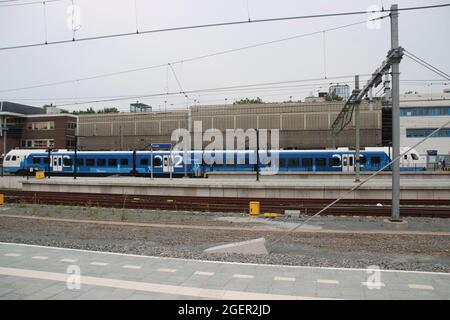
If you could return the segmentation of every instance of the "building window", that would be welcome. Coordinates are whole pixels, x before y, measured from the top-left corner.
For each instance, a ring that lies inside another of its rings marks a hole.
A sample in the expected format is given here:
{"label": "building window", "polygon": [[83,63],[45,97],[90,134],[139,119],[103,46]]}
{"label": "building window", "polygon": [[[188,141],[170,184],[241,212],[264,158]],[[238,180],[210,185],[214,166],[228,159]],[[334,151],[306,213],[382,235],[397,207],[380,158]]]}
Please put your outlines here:
{"label": "building window", "polygon": [[450,107],[444,106],[442,106],[437,107],[409,107],[401,108],[400,111],[400,116],[432,116],[437,116],[450,115]]}
{"label": "building window", "polygon": [[36,130],[40,131],[41,130],[54,130],[55,128],[55,122],[53,121],[43,121],[39,122],[31,122],[27,124],[27,129],[35,131]]}
{"label": "building window", "polygon": [[[407,127],[406,132],[406,137],[409,138],[422,138],[427,136],[437,129],[438,128],[412,128],[408,129]],[[443,128],[437,132],[432,135],[431,137],[435,138],[442,137],[450,137],[450,128]]]}
{"label": "building window", "polygon": [[67,123],[67,129],[75,130],[77,126],[77,124],[72,122],[68,122],[70,123]]}

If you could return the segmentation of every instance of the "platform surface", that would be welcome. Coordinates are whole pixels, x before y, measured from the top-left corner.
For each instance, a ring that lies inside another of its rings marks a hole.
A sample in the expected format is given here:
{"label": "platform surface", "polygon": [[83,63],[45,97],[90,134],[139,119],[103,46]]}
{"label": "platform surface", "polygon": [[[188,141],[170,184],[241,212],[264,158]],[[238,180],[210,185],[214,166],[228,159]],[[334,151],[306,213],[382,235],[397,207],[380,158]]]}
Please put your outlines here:
{"label": "platform surface", "polygon": [[[364,269],[349,269],[291,266],[282,266],[203,261],[119,254],[6,243],[0,243],[0,299],[230,299],[234,300],[255,299],[450,299],[450,273],[440,273],[405,271],[380,271],[379,275]],[[80,270],[80,278],[74,276],[74,270]]]}

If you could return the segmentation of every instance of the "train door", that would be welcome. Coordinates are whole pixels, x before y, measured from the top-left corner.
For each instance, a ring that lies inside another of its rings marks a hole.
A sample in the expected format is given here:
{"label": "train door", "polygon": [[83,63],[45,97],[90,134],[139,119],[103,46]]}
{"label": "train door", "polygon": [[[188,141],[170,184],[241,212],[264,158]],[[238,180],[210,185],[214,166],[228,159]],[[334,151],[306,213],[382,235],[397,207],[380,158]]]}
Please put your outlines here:
{"label": "train door", "polygon": [[353,173],[354,171],[354,155],[352,154],[345,154],[343,155],[342,156],[342,164],[343,172],[348,172]]}
{"label": "train door", "polygon": [[171,158],[170,155],[163,155],[163,171],[164,173],[168,173],[173,172],[173,161],[170,161]]}
{"label": "train door", "polygon": [[62,156],[60,155],[54,155],[56,156],[52,156],[52,171],[55,172],[62,172]]}

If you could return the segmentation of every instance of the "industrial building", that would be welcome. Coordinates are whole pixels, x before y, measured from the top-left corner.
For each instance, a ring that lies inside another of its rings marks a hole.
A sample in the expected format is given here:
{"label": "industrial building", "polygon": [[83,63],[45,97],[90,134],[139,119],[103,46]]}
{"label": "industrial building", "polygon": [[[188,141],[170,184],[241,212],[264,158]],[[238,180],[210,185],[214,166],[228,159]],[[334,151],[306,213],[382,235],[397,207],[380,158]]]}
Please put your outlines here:
{"label": "industrial building", "polygon": [[4,101],[0,101],[0,124],[1,128],[0,132],[2,136],[0,140],[0,149],[2,154],[6,154],[10,150],[16,148],[67,148],[74,147],[75,143],[76,130],[78,117],[74,115],[58,113],[58,109],[51,107],[46,109]]}
{"label": "industrial building", "polygon": [[[194,122],[201,121],[203,131],[213,128],[223,131],[227,129],[278,129],[280,138],[279,147],[283,149],[323,149],[332,147],[331,125],[345,103],[341,102],[291,103],[273,103],[237,105],[192,106],[188,109],[165,112],[151,112],[81,115],[79,119],[79,145],[81,149],[112,150],[146,149],[150,143],[169,143],[173,131],[179,128],[192,129]],[[382,107],[380,101],[374,101],[371,106],[365,100],[361,105],[361,146],[379,146],[383,145],[382,136]],[[337,137],[336,146],[354,146],[354,124],[349,126]]]}
{"label": "industrial building", "polygon": [[[400,141],[402,146],[413,146],[435,130],[450,121],[450,93],[443,93],[439,94],[419,94],[415,93],[402,95],[400,97]],[[416,148],[416,149],[424,160],[428,154],[450,155],[450,126],[446,126]]]}

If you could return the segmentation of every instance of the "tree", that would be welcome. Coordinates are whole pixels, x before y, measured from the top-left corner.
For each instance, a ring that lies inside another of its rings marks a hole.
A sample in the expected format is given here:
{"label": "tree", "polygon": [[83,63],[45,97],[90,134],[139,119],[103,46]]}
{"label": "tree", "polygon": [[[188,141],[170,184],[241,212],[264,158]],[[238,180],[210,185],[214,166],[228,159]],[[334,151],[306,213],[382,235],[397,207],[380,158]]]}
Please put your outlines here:
{"label": "tree", "polygon": [[330,102],[333,101],[342,101],[343,99],[342,97],[338,95],[335,91],[332,91],[331,94],[327,94],[325,97],[325,100]]}
{"label": "tree", "polygon": [[240,101],[236,101],[232,104],[236,105],[243,104],[260,104],[264,103],[261,98],[257,97],[256,99],[251,99],[247,98],[239,100]]}
{"label": "tree", "polygon": [[83,110],[75,111],[71,112],[76,115],[87,114],[93,114],[97,113],[95,111],[92,107],[90,107],[85,110],[84,112]]}
{"label": "tree", "polygon": [[119,111],[116,107],[106,108],[106,107],[102,110],[97,111],[97,113],[119,113]]}

